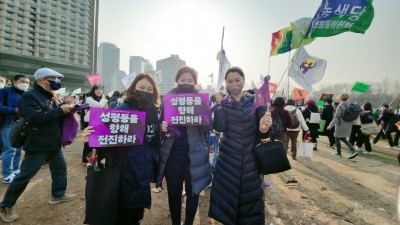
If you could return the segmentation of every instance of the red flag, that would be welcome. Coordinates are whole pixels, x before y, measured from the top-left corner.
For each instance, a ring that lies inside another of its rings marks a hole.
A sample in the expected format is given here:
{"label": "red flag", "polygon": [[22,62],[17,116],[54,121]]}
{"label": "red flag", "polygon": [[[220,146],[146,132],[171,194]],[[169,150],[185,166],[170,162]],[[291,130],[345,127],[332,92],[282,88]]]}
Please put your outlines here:
{"label": "red flag", "polygon": [[278,87],[278,85],[274,83],[270,82],[268,82],[269,92],[270,93],[275,93]]}
{"label": "red flag", "polygon": [[303,89],[302,89],[295,87],[293,90],[294,99],[306,99],[307,95],[308,97],[309,92],[307,90]]}
{"label": "red flag", "polygon": [[93,85],[101,83],[103,81],[102,76],[101,74],[92,74],[87,76],[86,76],[90,84],[93,86]]}
{"label": "red flag", "polygon": [[269,84],[270,76],[268,75],[264,77],[264,82],[262,86],[258,89],[254,97],[254,100],[251,111],[249,114],[250,115],[254,114],[257,108],[261,106],[265,106],[268,103],[270,103],[270,92],[269,88],[270,82]]}

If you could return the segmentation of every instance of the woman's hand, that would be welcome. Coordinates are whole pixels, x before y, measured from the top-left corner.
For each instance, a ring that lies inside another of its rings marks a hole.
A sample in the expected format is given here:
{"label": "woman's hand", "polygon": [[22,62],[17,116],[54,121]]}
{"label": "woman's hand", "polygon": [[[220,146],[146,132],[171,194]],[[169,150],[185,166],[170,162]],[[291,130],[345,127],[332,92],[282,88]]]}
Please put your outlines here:
{"label": "woman's hand", "polygon": [[82,142],[84,143],[88,142],[88,136],[92,133],[96,131],[91,128],[93,128],[92,126],[88,126],[88,127],[84,129],[81,136],[82,138]]}
{"label": "woman's hand", "polygon": [[164,121],[162,123],[162,131],[164,132],[168,132],[167,126],[168,128],[168,123]]}
{"label": "woman's hand", "polygon": [[219,101],[217,102],[222,101],[223,97],[223,95],[222,91],[217,91],[214,95],[216,99],[216,101]]}
{"label": "woman's hand", "polygon": [[272,120],[271,113],[268,111],[267,111],[264,116],[260,119],[260,123],[259,127],[261,132],[264,133],[266,133],[269,129],[272,124]]}
{"label": "woman's hand", "polygon": [[327,130],[331,130],[332,129],[329,125],[327,128]]}

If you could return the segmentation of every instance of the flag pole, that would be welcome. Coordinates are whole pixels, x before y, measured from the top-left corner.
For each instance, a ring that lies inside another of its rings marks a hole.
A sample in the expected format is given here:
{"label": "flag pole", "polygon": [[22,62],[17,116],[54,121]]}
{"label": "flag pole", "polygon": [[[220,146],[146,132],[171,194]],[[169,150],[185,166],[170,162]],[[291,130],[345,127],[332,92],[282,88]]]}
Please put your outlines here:
{"label": "flag pole", "polygon": [[[290,94],[289,89],[289,81],[290,83],[289,76],[289,71],[287,74],[287,83],[288,87],[287,85],[288,98],[288,100],[290,96],[288,95]],[[288,65],[290,62],[290,52],[289,50]]]}
{"label": "flag pole", "polygon": [[223,26],[223,30],[221,44],[221,53],[222,55],[223,47],[224,33],[224,30],[225,26]]}
{"label": "flag pole", "polygon": [[[318,10],[317,11],[314,16],[312,20],[308,26],[306,33],[304,34],[294,54],[291,59],[282,76],[278,84],[278,87],[283,78],[285,74],[288,70],[290,66],[293,61],[293,57],[296,56],[297,53],[302,42],[306,37],[307,35],[308,37],[308,31],[310,28],[310,27],[315,19],[316,16],[318,12]],[[276,89],[272,97],[270,98],[273,98],[276,92]],[[322,3],[321,1],[319,8],[318,6],[318,9],[321,7]]]}

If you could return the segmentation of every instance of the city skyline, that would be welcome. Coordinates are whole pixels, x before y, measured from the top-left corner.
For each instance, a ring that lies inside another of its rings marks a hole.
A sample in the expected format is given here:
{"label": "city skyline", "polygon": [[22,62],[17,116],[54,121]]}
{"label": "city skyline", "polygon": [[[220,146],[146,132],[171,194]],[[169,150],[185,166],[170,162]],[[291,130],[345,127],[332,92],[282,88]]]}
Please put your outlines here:
{"label": "city skyline", "polygon": [[[225,26],[224,48],[232,65],[241,67],[246,75],[246,84],[250,85],[252,80],[258,84],[260,74],[267,75],[269,70],[272,82],[279,82],[288,64],[289,56],[293,56],[295,51],[269,58],[270,46],[272,33],[289,26],[291,22],[304,17],[313,17],[319,6],[321,1],[306,0],[302,2],[294,2],[289,0],[275,1],[266,1],[256,0],[251,4],[237,0],[229,1],[225,0],[217,1],[190,1],[172,0],[167,2],[154,0],[135,2],[121,0],[121,4],[111,7],[111,2],[101,2],[100,9],[99,40],[106,40],[118,44],[121,48],[121,69],[127,71],[128,55],[139,55],[153,62],[170,54],[177,54],[199,72],[199,80],[204,80],[203,86],[211,83],[211,79],[206,77],[213,72],[215,82],[218,71],[218,63],[216,56],[221,47],[222,26]],[[400,2],[396,1],[374,1],[375,17],[370,28],[363,35],[349,32],[332,37],[318,38],[311,44],[305,47],[310,54],[327,60],[328,64],[323,80],[315,85],[316,90],[320,84],[347,82],[364,81],[372,83],[386,76],[395,76],[400,74],[400,68],[396,67],[395,59],[396,49],[400,49],[400,43],[396,42],[396,37],[400,37],[400,30],[390,30],[390,35],[383,36],[392,21],[400,19],[400,15],[396,14],[396,9],[400,8]],[[124,35],[112,35],[118,30],[124,30]],[[137,13],[133,14],[127,12],[133,7],[137,9]],[[114,12],[119,12],[120,17],[111,17]],[[290,79],[290,86],[295,85],[294,81]],[[124,21],[123,26],[119,26],[120,21]],[[151,16],[147,15],[151,10]]]}
{"label": "city skyline", "polygon": [[87,87],[89,84],[86,77],[90,72],[92,65],[91,60],[94,55],[92,47],[94,33],[93,24],[93,14],[95,14],[95,10],[92,4],[95,0],[91,1],[79,0],[64,1],[50,0],[0,0],[0,74],[10,79],[17,74],[24,74],[33,81],[33,75],[36,70],[43,67],[51,68],[65,75],[63,82],[65,86],[72,90],[81,87]]}

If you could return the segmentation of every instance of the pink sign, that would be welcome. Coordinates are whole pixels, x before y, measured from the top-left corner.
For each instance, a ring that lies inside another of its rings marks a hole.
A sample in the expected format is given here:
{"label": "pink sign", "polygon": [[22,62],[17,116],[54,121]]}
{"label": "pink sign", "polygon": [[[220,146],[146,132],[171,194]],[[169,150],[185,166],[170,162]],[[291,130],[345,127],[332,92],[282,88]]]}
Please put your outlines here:
{"label": "pink sign", "polygon": [[101,83],[103,81],[102,76],[101,74],[90,74],[92,75],[88,75],[87,78],[90,84],[93,86],[93,85]]}

